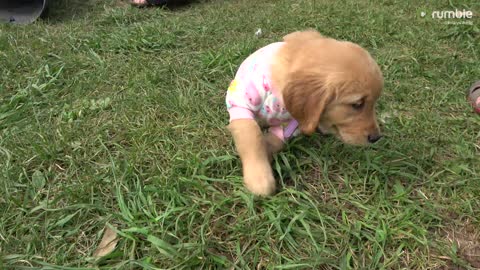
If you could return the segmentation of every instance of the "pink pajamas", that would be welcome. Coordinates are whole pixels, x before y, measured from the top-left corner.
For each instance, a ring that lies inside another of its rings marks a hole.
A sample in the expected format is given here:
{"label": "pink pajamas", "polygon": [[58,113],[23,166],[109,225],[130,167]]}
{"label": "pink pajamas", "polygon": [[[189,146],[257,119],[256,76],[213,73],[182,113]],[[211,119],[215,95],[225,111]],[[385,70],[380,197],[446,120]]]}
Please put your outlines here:
{"label": "pink pajamas", "polygon": [[[242,63],[228,89],[226,97],[226,103],[230,118],[230,122],[237,119],[254,119],[265,125],[270,126],[269,130],[283,141],[289,138],[291,134],[295,130],[291,130],[293,125],[289,125],[294,120],[284,106],[282,98],[272,86],[270,78],[270,65],[275,52],[283,45],[283,42],[277,42],[266,46],[253,53]],[[284,129],[289,126],[291,131],[285,133]]]}

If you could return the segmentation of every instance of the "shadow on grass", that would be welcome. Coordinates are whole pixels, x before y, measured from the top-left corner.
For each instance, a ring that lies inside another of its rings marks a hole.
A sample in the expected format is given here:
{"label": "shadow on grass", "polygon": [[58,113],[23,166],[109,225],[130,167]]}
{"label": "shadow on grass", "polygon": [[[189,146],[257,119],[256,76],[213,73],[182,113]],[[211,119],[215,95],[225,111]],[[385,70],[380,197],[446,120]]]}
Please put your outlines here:
{"label": "shadow on grass", "polygon": [[[43,19],[52,24],[59,23],[65,21],[86,17],[89,13],[102,12],[104,6],[108,6],[112,7],[119,6],[130,6],[130,0],[111,0],[107,1],[95,0],[50,0],[48,6],[48,10],[44,12]],[[148,9],[155,8],[165,8],[172,11],[178,11],[188,7],[192,4],[203,2],[198,0],[166,0],[166,4],[158,6],[149,6]],[[206,0],[202,1],[206,3]]]}
{"label": "shadow on grass", "polygon": [[[190,5],[202,2],[206,2],[208,0],[199,1],[201,0],[164,0],[161,5],[151,6],[145,7],[148,8],[165,8],[172,11],[177,11],[185,9],[183,8],[188,8]],[[131,0],[125,0],[128,2]]]}
{"label": "shadow on grass", "polygon": [[96,4],[99,2],[95,0],[58,0],[50,0],[48,3],[48,9],[44,13],[42,17],[45,21],[54,24],[61,22],[83,17],[94,10]]}

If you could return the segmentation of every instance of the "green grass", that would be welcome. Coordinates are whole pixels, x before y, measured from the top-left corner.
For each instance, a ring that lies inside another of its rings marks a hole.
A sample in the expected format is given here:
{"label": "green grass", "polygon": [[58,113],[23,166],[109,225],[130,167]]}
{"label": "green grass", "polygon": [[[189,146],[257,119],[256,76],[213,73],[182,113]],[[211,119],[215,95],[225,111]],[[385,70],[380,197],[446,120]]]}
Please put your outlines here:
{"label": "green grass", "polygon": [[[436,1],[426,4],[415,1],[324,1],[318,0],[202,1],[171,11],[158,8],[136,9],[117,1],[63,1],[53,2],[51,19],[24,26],[1,25],[0,33],[0,269],[83,269],[88,268],[141,269],[438,269],[458,266],[468,269],[480,262],[467,257],[469,251],[460,236],[464,231],[471,240],[480,233],[480,117],[474,114],[465,99],[465,90],[480,77],[479,1]],[[278,40],[288,32],[312,27],[329,36],[359,43],[373,54],[385,74],[385,91],[377,107],[386,138],[372,148],[360,148],[343,145],[333,138],[319,136],[296,138],[276,158],[273,165],[281,190],[270,198],[256,198],[243,189],[240,163],[226,128],[228,118],[224,103],[225,90],[242,60],[259,47]],[[419,17],[421,11],[456,9],[471,9],[476,15],[472,25],[449,25],[437,19]],[[98,261],[92,257],[106,225],[117,228],[120,239],[114,252]],[[264,36],[254,37],[257,28],[262,28]]]}

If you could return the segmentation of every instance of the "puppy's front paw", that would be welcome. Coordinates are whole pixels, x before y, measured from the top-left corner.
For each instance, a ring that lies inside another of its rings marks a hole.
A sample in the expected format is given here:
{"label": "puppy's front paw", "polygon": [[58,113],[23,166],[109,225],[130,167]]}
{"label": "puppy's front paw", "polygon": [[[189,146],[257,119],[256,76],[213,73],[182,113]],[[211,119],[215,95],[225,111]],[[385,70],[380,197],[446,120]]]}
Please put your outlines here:
{"label": "puppy's front paw", "polygon": [[273,155],[277,153],[283,148],[284,144],[284,142],[275,135],[269,132],[264,135],[264,140],[266,144],[267,153],[269,161],[270,162],[272,162],[273,158]]}
{"label": "puppy's front paw", "polygon": [[270,165],[268,163],[264,164],[257,164],[244,167],[244,183],[247,188],[251,192],[256,195],[265,196],[271,195],[275,192],[276,184]]}

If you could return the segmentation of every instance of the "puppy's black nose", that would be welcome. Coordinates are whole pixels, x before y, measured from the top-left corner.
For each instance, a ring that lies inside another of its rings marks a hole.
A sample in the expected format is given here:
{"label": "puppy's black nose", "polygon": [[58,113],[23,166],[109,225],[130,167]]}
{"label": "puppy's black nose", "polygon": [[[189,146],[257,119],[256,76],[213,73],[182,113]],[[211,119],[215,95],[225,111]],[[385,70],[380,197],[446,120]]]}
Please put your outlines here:
{"label": "puppy's black nose", "polygon": [[368,142],[370,143],[374,143],[378,141],[382,136],[383,135],[377,134],[369,134],[367,140],[368,138]]}

